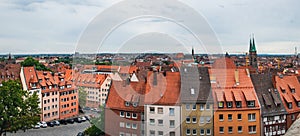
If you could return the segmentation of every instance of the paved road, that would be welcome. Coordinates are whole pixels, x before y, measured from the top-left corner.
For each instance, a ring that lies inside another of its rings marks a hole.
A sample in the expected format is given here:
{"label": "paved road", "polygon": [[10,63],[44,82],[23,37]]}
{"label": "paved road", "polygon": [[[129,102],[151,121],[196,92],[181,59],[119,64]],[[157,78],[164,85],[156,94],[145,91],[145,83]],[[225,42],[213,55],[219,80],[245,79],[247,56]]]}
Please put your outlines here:
{"label": "paved road", "polygon": [[76,136],[78,132],[82,132],[83,131],[90,126],[90,123],[88,121],[81,123],[77,123],[65,125],[63,125],[52,127],[36,129],[32,129],[25,131],[27,132],[19,131],[16,133],[7,133],[7,136]]}

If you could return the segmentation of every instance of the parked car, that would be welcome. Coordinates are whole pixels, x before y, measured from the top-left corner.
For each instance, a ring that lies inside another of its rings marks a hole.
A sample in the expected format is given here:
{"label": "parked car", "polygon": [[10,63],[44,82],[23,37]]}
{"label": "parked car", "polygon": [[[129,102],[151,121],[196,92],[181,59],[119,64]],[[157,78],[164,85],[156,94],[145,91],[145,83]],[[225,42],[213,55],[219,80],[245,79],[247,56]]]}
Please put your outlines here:
{"label": "parked car", "polygon": [[40,122],[36,122],[38,123],[32,127],[35,129],[39,129],[41,127],[41,123]]}
{"label": "parked car", "polygon": [[74,121],[78,123],[81,123],[82,122],[81,117],[77,117],[73,119],[75,120]]}
{"label": "parked car", "polygon": [[60,124],[60,122],[56,120],[54,120],[53,123],[55,126],[59,126]]}
{"label": "parked car", "polygon": [[88,116],[83,116],[87,119],[86,120],[90,121],[90,117]]}
{"label": "parked car", "polygon": [[60,122],[60,124],[67,125],[68,122],[66,121],[68,120],[62,119],[58,122]]}
{"label": "parked car", "polygon": [[80,132],[76,135],[79,136],[84,136],[84,133],[82,132]]}
{"label": "parked car", "polygon": [[81,118],[82,122],[85,122],[87,120],[84,116],[82,117]]}
{"label": "parked car", "polygon": [[88,107],[84,107],[83,110],[90,110],[92,109]]}
{"label": "parked car", "polygon": [[52,127],[54,127],[55,126],[53,122],[47,122],[47,126]]}
{"label": "parked car", "polygon": [[47,128],[47,123],[43,121],[41,123],[41,127],[43,128]]}
{"label": "parked car", "polygon": [[73,124],[74,123],[74,119],[70,118],[71,119],[67,119],[67,123]]}

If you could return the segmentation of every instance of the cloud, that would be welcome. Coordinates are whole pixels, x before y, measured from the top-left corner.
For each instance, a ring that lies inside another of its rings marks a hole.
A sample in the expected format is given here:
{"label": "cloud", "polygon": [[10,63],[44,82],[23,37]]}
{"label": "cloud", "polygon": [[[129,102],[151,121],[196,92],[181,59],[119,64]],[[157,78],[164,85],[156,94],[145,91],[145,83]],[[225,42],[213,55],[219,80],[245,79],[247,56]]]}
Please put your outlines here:
{"label": "cloud", "polygon": [[[71,53],[75,51],[77,43],[88,25],[97,15],[107,8],[120,1],[120,0],[57,0],[50,1],[48,0],[4,0],[0,2],[0,53],[5,54],[9,52],[16,53],[54,53],[58,52],[63,53]],[[300,1],[294,0],[283,1],[279,0],[273,0],[272,2],[265,0],[239,1],[231,0],[218,0],[214,1],[202,0],[182,0],[180,1],[188,5],[201,14],[212,28],[217,36],[224,52],[246,52],[248,49],[249,33],[255,34],[257,48],[259,53],[293,53],[294,46],[300,46],[294,43],[299,43],[300,27],[300,14],[299,16],[300,9],[296,6],[300,5]],[[191,42],[188,48],[197,44],[192,35],[179,29],[164,20],[158,19],[150,19],[134,22],[127,26],[118,30],[116,34],[107,41],[107,45],[117,47],[115,41],[139,32],[159,32],[159,31],[171,33],[177,38],[185,42]],[[195,48],[196,52],[204,52],[206,47],[212,54],[221,50],[211,50],[214,46],[210,41],[205,44],[202,43],[201,48]],[[167,12],[172,11],[186,13],[184,9],[172,6],[167,3],[164,3],[168,10],[160,12]],[[207,41],[212,40],[209,35],[205,35],[206,31],[200,36]],[[117,17],[121,17],[121,14],[112,14],[106,18]],[[203,27],[201,24],[193,23],[191,26]],[[194,16],[192,15],[186,15],[186,18]]]}

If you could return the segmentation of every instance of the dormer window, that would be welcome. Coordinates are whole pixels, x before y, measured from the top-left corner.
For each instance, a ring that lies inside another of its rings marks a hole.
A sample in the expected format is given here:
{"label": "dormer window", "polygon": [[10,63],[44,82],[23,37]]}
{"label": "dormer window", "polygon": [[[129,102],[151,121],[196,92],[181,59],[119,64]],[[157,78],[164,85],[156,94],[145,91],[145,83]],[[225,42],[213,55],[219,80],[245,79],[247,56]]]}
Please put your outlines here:
{"label": "dormer window", "polygon": [[227,108],[232,108],[232,102],[227,102]]}
{"label": "dormer window", "polygon": [[130,103],[129,102],[125,102],[125,106],[129,107],[130,105]]}
{"label": "dormer window", "polygon": [[47,88],[43,86],[42,85],[42,90],[45,90]]}
{"label": "dormer window", "polygon": [[195,93],[195,92],[194,88],[191,88],[191,94],[194,95]]}
{"label": "dormer window", "polygon": [[60,86],[60,89],[64,89],[64,86]]}
{"label": "dormer window", "polygon": [[236,101],[236,106],[237,108],[241,108],[242,106],[242,105],[241,101]]}
{"label": "dormer window", "polygon": [[247,106],[250,107],[254,107],[255,106],[255,102],[253,101],[247,101]]}
{"label": "dormer window", "polygon": [[298,101],[297,104],[298,107],[300,107],[300,101]]}
{"label": "dormer window", "polygon": [[224,102],[218,102],[218,106],[219,108],[223,108],[224,106]]}
{"label": "dormer window", "polygon": [[50,84],[49,89],[52,89],[52,86]]}
{"label": "dormer window", "polygon": [[288,108],[291,109],[292,109],[292,103],[290,103],[292,102],[288,103]]}
{"label": "dormer window", "polygon": [[137,107],[137,103],[135,102],[131,105],[133,105],[133,107]]}
{"label": "dormer window", "polygon": [[71,85],[67,85],[67,88],[71,88]]}
{"label": "dormer window", "polygon": [[291,89],[291,93],[295,93],[295,89]]}

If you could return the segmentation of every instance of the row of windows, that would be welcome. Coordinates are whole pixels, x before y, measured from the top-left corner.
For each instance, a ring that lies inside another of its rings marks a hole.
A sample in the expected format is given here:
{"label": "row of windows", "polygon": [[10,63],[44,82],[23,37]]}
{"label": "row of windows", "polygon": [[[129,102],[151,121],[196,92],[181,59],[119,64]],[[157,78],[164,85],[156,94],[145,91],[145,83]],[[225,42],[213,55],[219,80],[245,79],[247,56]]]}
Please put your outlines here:
{"label": "row of windows", "polygon": [[[175,126],[175,120],[169,120],[169,126],[170,128],[174,128]],[[159,119],[157,120],[158,124],[156,125],[160,126],[164,126],[164,120],[163,119]],[[155,119],[149,119],[149,124],[153,126],[155,125]]]}
{"label": "row of windows", "polygon": [[69,94],[73,94],[77,92],[76,90],[71,90],[73,91],[68,91],[62,92],[61,91],[60,96],[68,95]]}
{"label": "row of windows", "polygon": [[[210,116],[206,116],[205,118],[205,116],[201,116],[199,120],[201,121],[198,121],[202,124],[207,123],[211,123],[211,117]],[[190,116],[186,117],[186,123],[192,123],[190,122],[194,123],[197,123],[197,117],[188,117]],[[192,118],[192,122],[191,120]]]}
{"label": "row of windows", "polygon": [[71,113],[76,112],[76,108],[70,110],[68,110],[61,112],[61,115],[63,115]]}
{"label": "row of windows", "polygon": [[[44,111],[49,110],[50,110],[50,106],[46,106],[48,107],[44,107]],[[59,107],[56,105],[52,105],[52,109],[57,108]]]}
{"label": "row of windows", "polygon": [[[156,133],[155,130],[151,130],[149,131],[150,135],[151,136],[155,136]],[[163,131],[157,131],[157,135],[160,136],[164,136],[165,135]],[[169,136],[175,136],[175,132],[173,131],[171,132],[169,132]]]}
{"label": "row of windows", "polygon": [[120,111],[120,117],[125,117],[125,113],[126,114],[126,118],[131,118],[132,116],[133,119],[137,119],[137,113],[132,113],[132,114],[129,112]]}
{"label": "row of windows", "polygon": [[188,129],[190,128],[186,129],[186,135],[192,135],[190,134],[195,135],[196,135],[198,134],[196,133],[200,133],[200,135],[206,135],[204,134],[209,135],[211,135],[211,129],[200,129],[199,132],[196,132],[199,130],[195,129]]}
{"label": "row of windows", "polygon": [[[169,114],[170,116],[174,116],[175,114],[175,109],[173,108],[169,108]],[[163,114],[164,112],[162,107],[157,107],[157,113],[159,114]],[[155,107],[149,107],[149,112],[153,114],[155,114],[155,110],[156,112]]]}
{"label": "row of windows", "polygon": [[[45,114],[44,113],[44,118],[48,118],[51,117],[51,114],[49,113]],[[52,112],[52,116],[56,116],[58,115],[58,111],[54,111],[56,112]]]}
{"label": "row of windows", "polygon": [[47,97],[51,95],[51,93],[53,97],[53,95],[57,95],[58,94],[57,90],[56,92],[50,92],[52,93],[49,92],[41,94],[44,96],[42,97]]}
{"label": "row of windows", "polygon": [[[247,107],[255,107],[255,101],[247,101]],[[229,108],[233,108],[233,102],[232,101],[228,101],[227,103],[226,101],[226,107]],[[242,102],[240,101],[236,101],[235,104],[236,104],[236,108],[241,108],[242,106]],[[224,103],[225,102],[221,101],[219,102],[218,103],[218,108],[222,108],[225,107]]]}
{"label": "row of windows", "polygon": [[[200,107],[199,108],[201,111],[206,110],[204,109],[209,110],[210,110],[210,108],[211,104],[199,104]],[[190,110],[192,107],[192,110],[197,110],[197,104],[191,104],[193,105],[189,104],[186,104],[185,107],[186,110]]]}
{"label": "row of windows", "polygon": [[[52,102],[57,102],[59,100],[56,98],[52,98]],[[44,100],[44,104],[50,103],[50,99],[46,100]]]}
{"label": "row of windows", "polygon": [[137,136],[137,134],[133,134],[121,132],[120,131],[119,136]]}
{"label": "row of windows", "polygon": [[[252,113],[248,114],[248,121],[256,121],[256,114],[255,113]],[[233,115],[232,114],[228,114],[227,117],[228,121],[232,121],[233,119]],[[219,121],[224,121],[224,115],[223,114],[219,114]],[[237,114],[237,120],[242,120],[242,114]]]}
{"label": "row of windows", "polygon": [[[249,134],[257,133],[256,132],[256,126],[255,125],[253,126],[248,126],[248,130]],[[227,129],[228,133],[233,133],[234,130],[232,126],[229,126]],[[238,126],[237,128],[237,132],[240,133],[244,132],[243,131],[243,127],[242,126]],[[223,127],[219,127],[219,133],[223,134],[225,132],[225,128]]]}
{"label": "row of windows", "polygon": [[[137,127],[138,127],[136,123],[131,123],[133,124],[129,123],[120,122],[120,127],[123,128],[125,127],[129,129],[132,128],[133,129],[137,129]],[[125,125],[126,123],[126,127]]]}

